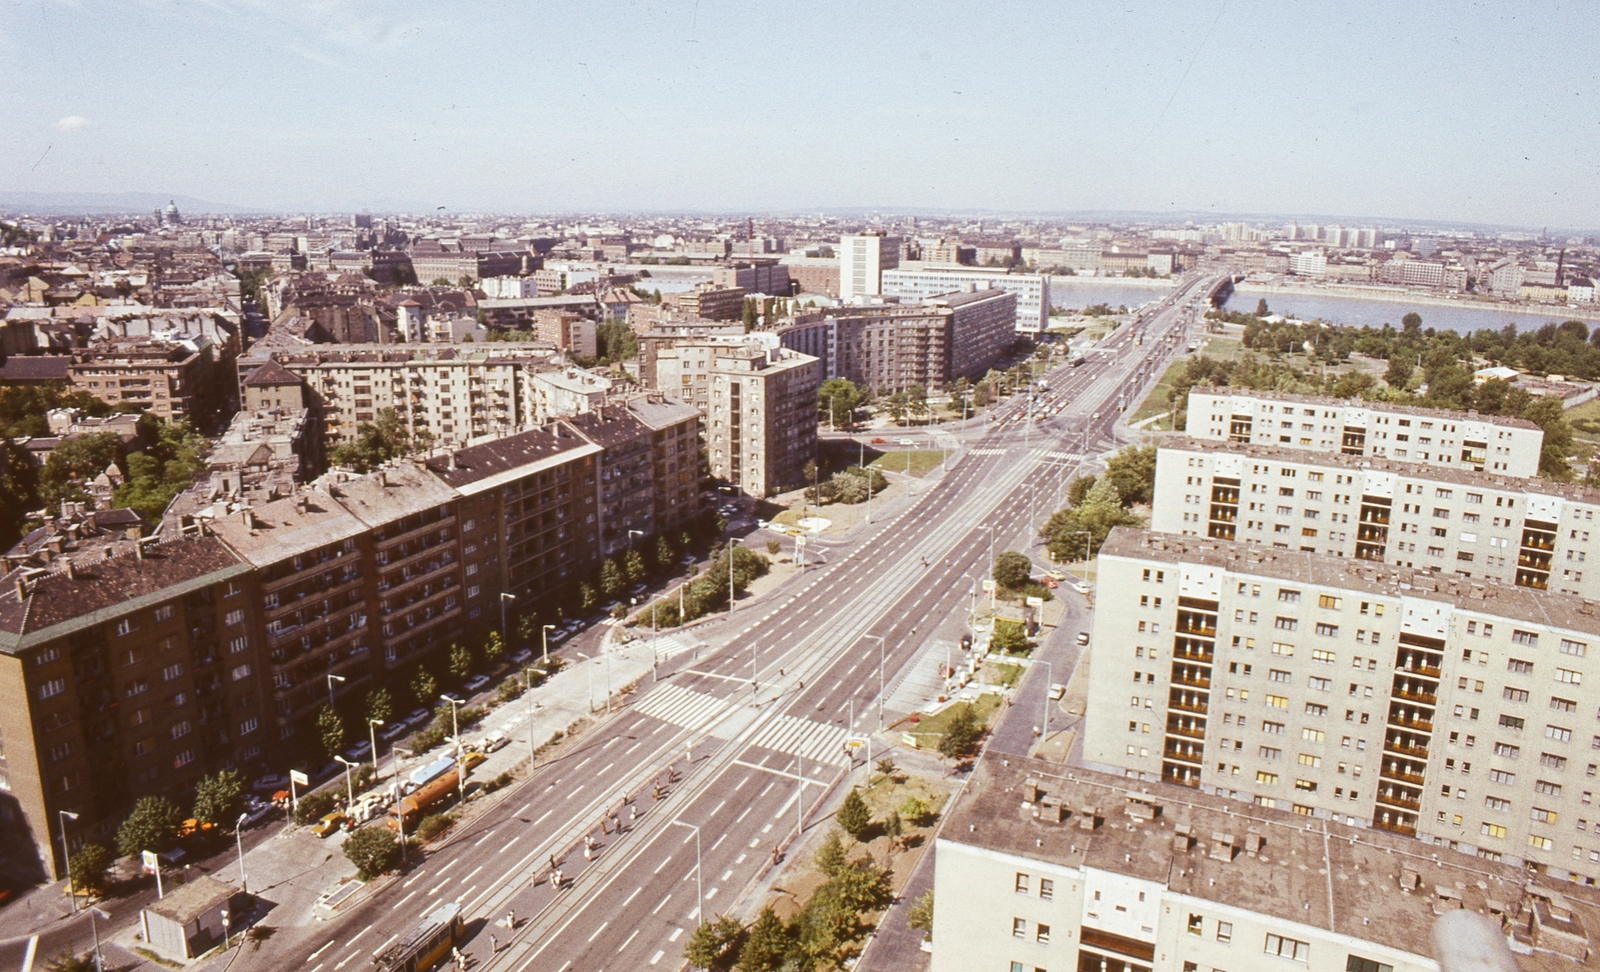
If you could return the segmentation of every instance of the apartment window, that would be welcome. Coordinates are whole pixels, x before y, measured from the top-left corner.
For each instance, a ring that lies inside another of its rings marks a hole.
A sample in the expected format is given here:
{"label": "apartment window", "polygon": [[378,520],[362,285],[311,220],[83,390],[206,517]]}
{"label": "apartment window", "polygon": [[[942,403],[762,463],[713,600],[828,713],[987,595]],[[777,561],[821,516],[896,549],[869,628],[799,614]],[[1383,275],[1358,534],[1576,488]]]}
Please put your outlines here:
{"label": "apartment window", "polygon": [[1494,751],[1497,756],[1501,756],[1512,759],[1519,759],[1520,751],[1520,747],[1513,745],[1500,742],[1495,742]]}
{"label": "apartment window", "polygon": [[1266,704],[1270,707],[1284,709],[1288,709],[1288,701],[1287,697],[1268,694],[1266,697]]}
{"label": "apartment window", "polygon": [[1536,822],[1553,824],[1557,822],[1558,815],[1556,811],[1533,807],[1530,815],[1532,820]]}
{"label": "apartment window", "polygon": [[235,609],[228,612],[225,616],[225,623],[230,626],[241,624],[244,618],[244,613],[242,609]]}
{"label": "apartment window", "polygon": [[1289,959],[1304,964],[1308,962],[1309,954],[1309,944],[1304,942],[1269,933],[1265,937],[1265,953]]}
{"label": "apartment window", "polygon": [[182,676],[183,672],[183,667],[181,663],[176,663],[162,668],[162,678],[164,682],[169,682]]}
{"label": "apartment window", "polygon": [[1301,753],[1297,755],[1297,762],[1301,765],[1309,766],[1315,768],[1320,768],[1321,760],[1321,756],[1311,754]]}
{"label": "apartment window", "polygon": [[1341,608],[1342,604],[1342,599],[1338,597],[1324,594],[1319,596],[1318,603],[1319,607],[1336,610]]}
{"label": "apartment window", "polygon": [[1036,925],[1036,942],[1043,944],[1048,944],[1050,940],[1050,927],[1048,924],[1040,923]]}
{"label": "apartment window", "polygon": [[[1262,733],[1282,735],[1286,726],[1282,723],[1268,721],[1263,721],[1261,728]],[[1244,725],[1244,719],[1240,718],[1240,724]]]}
{"label": "apartment window", "polygon": [[1557,697],[1551,697],[1550,702],[1550,709],[1562,712],[1573,712],[1577,709],[1574,701]]}
{"label": "apartment window", "polygon": [[1287,657],[1292,657],[1294,653],[1294,645],[1280,642],[1275,642],[1271,644],[1271,653]]}
{"label": "apartment window", "polygon": [[156,608],[152,613],[153,620],[156,622],[161,622],[169,620],[174,616],[175,610],[174,606],[169,604]]}
{"label": "apartment window", "polygon": [[1325,731],[1308,727],[1302,729],[1302,738],[1309,741],[1320,743],[1324,741],[1325,737]]}
{"label": "apartment window", "polygon": [[1203,935],[1203,928],[1204,920],[1202,915],[1198,914],[1190,913],[1187,918],[1187,929],[1188,933],[1195,936],[1199,936]]}
{"label": "apartment window", "polygon": [[247,635],[232,639],[229,643],[229,649],[230,653],[239,653],[247,650],[249,643]]}
{"label": "apartment window", "polygon": [[1510,702],[1524,703],[1528,701],[1530,691],[1509,686],[1505,686],[1502,692],[1503,698]]}
{"label": "apartment window", "polygon": [[1580,684],[1582,676],[1580,672],[1561,668],[1556,668],[1556,677],[1558,682],[1575,685]]}
{"label": "apartment window", "polygon": [[1264,784],[1277,784],[1279,779],[1278,774],[1265,771],[1257,771],[1256,776],[1256,782]]}
{"label": "apartment window", "polygon": [[181,768],[196,759],[192,750],[184,750],[174,757],[173,764],[174,768]]}
{"label": "apartment window", "polygon": [[1258,756],[1263,759],[1268,760],[1276,760],[1282,757],[1282,749],[1265,746],[1260,746],[1258,749]]}
{"label": "apartment window", "polygon": [[1320,649],[1314,649],[1311,654],[1312,661],[1317,663],[1332,664],[1336,662],[1336,653],[1330,650]]}
{"label": "apartment window", "polygon": [[1533,663],[1529,661],[1512,658],[1507,660],[1507,670],[1513,673],[1522,674],[1528,674],[1532,672],[1533,668]]}
{"label": "apartment window", "polygon": [[[1305,703],[1304,711],[1306,715],[1317,717],[1325,717],[1327,713],[1327,706],[1315,703]],[[1363,715],[1363,721],[1365,721],[1365,715]]]}
{"label": "apartment window", "polygon": [[1053,879],[1041,878],[1039,882],[1039,897],[1045,900],[1049,900],[1053,899]]}
{"label": "apartment window", "polygon": [[1561,639],[1559,649],[1561,653],[1581,657],[1586,656],[1587,651],[1587,647],[1586,643],[1565,639]]}
{"label": "apartment window", "polygon": [[1505,838],[1507,834],[1507,828],[1503,825],[1486,822],[1482,822],[1480,828],[1480,833],[1485,836],[1501,839]]}
{"label": "apartment window", "polygon": [[1492,810],[1498,812],[1508,812],[1511,808],[1511,802],[1506,799],[1490,796],[1486,796],[1484,802],[1486,809]]}
{"label": "apartment window", "polygon": [[1285,670],[1269,669],[1269,680],[1275,682],[1290,683],[1294,680],[1291,672]]}
{"label": "apartment window", "polygon": [[191,724],[187,719],[173,725],[170,729],[170,737],[175,740],[181,738],[189,733],[192,728]]}
{"label": "apartment window", "polygon": [[1218,941],[1226,943],[1231,941],[1233,927],[1231,922],[1220,921],[1217,923],[1216,938]]}
{"label": "apartment window", "polygon": [[1572,730],[1565,728],[1552,725],[1547,725],[1545,733],[1546,737],[1556,741],[1565,742],[1571,742]]}
{"label": "apartment window", "polygon": [[1274,622],[1275,628],[1282,630],[1296,630],[1298,623],[1297,619],[1281,616],[1276,616]]}
{"label": "apartment window", "polygon": [[1014,917],[1013,920],[1012,931],[1013,937],[1020,938],[1026,938],[1027,924],[1026,919]]}
{"label": "apartment window", "polygon": [[1562,792],[1562,786],[1559,784],[1542,780],[1536,780],[1535,787],[1535,792],[1542,795],[1555,796],[1560,796]]}
{"label": "apartment window", "polygon": [[1515,785],[1515,781],[1516,777],[1514,773],[1495,769],[1491,769],[1489,773],[1489,778],[1491,782],[1497,783],[1510,786]]}
{"label": "apartment window", "polygon": [[1507,715],[1501,715],[1499,718],[1499,725],[1502,727],[1521,731],[1525,726],[1525,719]]}
{"label": "apartment window", "polygon": [[1549,851],[1553,848],[1553,842],[1550,838],[1537,835],[1530,834],[1527,839],[1527,844],[1538,849]]}
{"label": "apartment window", "polygon": [[1337,636],[1338,632],[1338,626],[1324,623],[1317,623],[1315,626],[1315,633],[1322,636],[1333,637]]}
{"label": "apartment window", "polygon": [[248,678],[251,674],[252,670],[250,664],[243,664],[233,668],[230,673],[232,681],[239,681]]}
{"label": "apartment window", "polygon": [[132,620],[125,618],[118,622],[115,629],[118,636],[123,636],[129,634],[134,628]]}
{"label": "apartment window", "polygon": [[1021,872],[1015,874],[1014,891],[1020,894],[1028,894],[1030,890],[1030,880],[1028,874]]}
{"label": "apartment window", "polygon": [[1318,788],[1317,782],[1297,778],[1295,781],[1295,789],[1300,791],[1309,792],[1316,792]]}
{"label": "apartment window", "polygon": [[1308,678],[1308,687],[1314,690],[1327,691],[1331,691],[1331,679],[1327,678],[1313,676]]}
{"label": "apartment window", "polygon": [[51,679],[40,684],[37,691],[38,699],[44,700],[64,692],[65,688],[65,683],[64,679]]}
{"label": "apartment window", "polygon": [[1538,635],[1530,632],[1514,629],[1513,631],[1512,640],[1515,644],[1533,647],[1537,646],[1538,640]]}
{"label": "apartment window", "polygon": [[1546,767],[1553,768],[1559,770],[1564,769],[1568,761],[1566,757],[1548,753],[1541,753],[1540,760],[1540,765]]}

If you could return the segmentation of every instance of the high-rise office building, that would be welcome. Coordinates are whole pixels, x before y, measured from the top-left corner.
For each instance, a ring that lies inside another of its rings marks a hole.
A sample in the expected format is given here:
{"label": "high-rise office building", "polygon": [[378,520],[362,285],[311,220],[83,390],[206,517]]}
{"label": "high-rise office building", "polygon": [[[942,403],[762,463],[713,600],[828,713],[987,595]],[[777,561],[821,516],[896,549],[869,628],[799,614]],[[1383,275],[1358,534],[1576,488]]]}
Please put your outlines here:
{"label": "high-rise office building", "polygon": [[839,298],[847,303],[857,297],[881,295],[882,272],[899,266],[899,253],[902,242],[901,238],[875,234],[845,235],[840,239],[839,255],[840,267]]}
{"label": "high-rise office building", "polygon": [[[1015,330],[1019,333],[1038,334],[1047,327],[1051,299],[1048,275],[1009,273],[1003,270],[972,267],[936,267],[916,270],[899,269],[887,270],[882,274],[882,295],[917,301],[970,288],[981,289],[1000,289],[1016,295]],[[1147,255],[1139,254],[1137,263],[1141,269],[1147,264]]]}

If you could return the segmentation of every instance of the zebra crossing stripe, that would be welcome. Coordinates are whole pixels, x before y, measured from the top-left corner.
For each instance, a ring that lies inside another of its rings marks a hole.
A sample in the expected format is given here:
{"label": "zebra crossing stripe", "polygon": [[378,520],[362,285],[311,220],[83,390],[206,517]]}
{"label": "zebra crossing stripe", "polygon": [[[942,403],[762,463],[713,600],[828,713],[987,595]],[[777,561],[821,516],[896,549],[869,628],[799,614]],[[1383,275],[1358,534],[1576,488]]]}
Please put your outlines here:
{"label": "zebra crossing stripe", "polygon": [[722,699],[669,683],[654,690],[634,706],[635,711],[684,728],[697,728],[714,718],[728,703]]}
{"label": "zebra crossing stripe", "polygon": [[785,753],[816,762],[845,763],[848,758],[842,747],[849,736],[848,731],[842,727],[819,723],[792,716],[784,715],[773,721],[752,741],[752,745]]}

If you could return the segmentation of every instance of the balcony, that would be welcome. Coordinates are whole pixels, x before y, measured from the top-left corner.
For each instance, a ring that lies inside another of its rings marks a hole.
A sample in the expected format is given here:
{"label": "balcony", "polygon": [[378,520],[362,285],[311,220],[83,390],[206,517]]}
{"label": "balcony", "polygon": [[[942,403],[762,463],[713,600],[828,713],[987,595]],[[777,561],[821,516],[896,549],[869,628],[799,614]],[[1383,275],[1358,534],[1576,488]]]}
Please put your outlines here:
{"label": "balcony", "polygon": [[1380,789],[1376,799],[1379,804],[1395,807],[1415,812],[1420,810],[1420,800],[1409,798],[1404,795],[1386,792]]}
{"label": "balcony", "polygon": [[1431,733],[1433,726],[1432,719],[1403,713],[1396,713],[1392,712],[1388,719],[1388,724],[1395,727],[1411,731]]}
{"label": "balcony", "polygon": [[1423,775],[1396,768],[1391,768],[1386,766],[1380,774],[1383,779],[1391,779],[1420,786],[1425,782]]}
{"label": "balcony", "polygon": [[1396,686],[1392,693],[1392,697],[1427,705],[1432,706],[1437,705],[1436,695],[1424,687],[1418,686]]}
{"label": "balcony", "polygon": [[1193,700],[1184,700],[1176,699],[1169,702],[1170,709],[1204,715],[1208,713],[1208,701],[1203,699]]}
{"label": "balcony", "polygon": [[1413,746],[1393,741],[1386,740],[1384,746],[1384,752],[1422,759],[1427,759],[1428,751],[1426,747]]}

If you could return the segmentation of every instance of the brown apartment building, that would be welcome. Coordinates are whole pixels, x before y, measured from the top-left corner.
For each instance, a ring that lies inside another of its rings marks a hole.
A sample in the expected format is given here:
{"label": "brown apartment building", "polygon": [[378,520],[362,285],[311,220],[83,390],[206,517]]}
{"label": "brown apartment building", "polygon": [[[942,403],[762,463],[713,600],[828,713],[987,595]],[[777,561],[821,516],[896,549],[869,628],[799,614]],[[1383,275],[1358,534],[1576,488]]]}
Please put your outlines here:
{"label": "brown apartment building", "polygon": [[112,406],[135,405],[170,423],[201,419],[227,396],[221,370],[209,347],[196,350],[188,346],[160,341],[133,343],[105,343],[74,353],[67,373],[74,391],[85,391]]}

